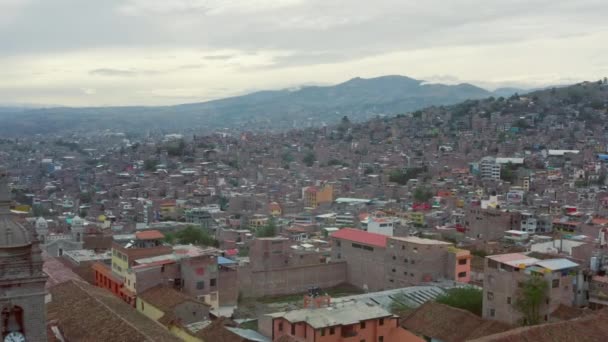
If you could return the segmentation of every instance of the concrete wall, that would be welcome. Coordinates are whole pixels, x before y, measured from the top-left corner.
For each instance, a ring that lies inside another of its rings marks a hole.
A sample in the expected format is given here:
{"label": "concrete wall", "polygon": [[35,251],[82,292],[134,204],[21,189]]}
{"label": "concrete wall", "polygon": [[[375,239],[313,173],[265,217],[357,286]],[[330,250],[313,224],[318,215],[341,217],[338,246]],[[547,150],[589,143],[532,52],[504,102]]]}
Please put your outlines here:
{"label": "concrete wall", "polygon": [[238,272],[239,288],[243,296],[250,297],[258,297],[302,293],[314,286],[318,286],[322,288],[328,288],[336,286],[346,281],[346,262],[332,262],[332,263],[273,269],[269,270],[254,271],[249,267],[244,267],[238,268]]}
{"label": "concrete wall", "polygon": [[389,239],[389,247],[386,254],[384,265],[386,272],[385,288],[398,288],[447,278],[446,269],[448,262],[448,248],[452,245],[441,242],[438,244],[421,244],[413,243],[396,239]]}
{"label": "concrete wall", "polygon": [[[385,269],[384,265],[386,248],[361,244],[349,241],[332,238],[332,251],[331,253],[332,261],[347,261],[347,268],[346,281],[354,286],[364,289],[366,288],[371,291],[383,290],[385,287]],[[358,247],[363,245],[365,248]]]}
{"label": "concrete wall", "polygon": [[[522,324],[522,314],[516,309],[514,305],[520,293],[519,283],[527,280],[530,276],[521,270],[516,271],[514,268],[497,263],[497,269],[493,266],[489,266],[489,260],[486,257],[484,271],[483,302],[483,310],[482,314],[483,318],[501,321],[510,324]],[[544,302],[539,309],[541,323],[545,321],[545,315],[549,322],[551,312],[555,311],[561,303],[570,307],[574,302],[573,281],[573,276],[567,274],[563,276],[560,272],[546,273],[544,277],[548,284],[548,293],[547,291],[548,302]],[[554,288],[552,285],[553,278],[559,280],[558,286]],[[491,315],[491,310],[494,310],[494,316]]]}

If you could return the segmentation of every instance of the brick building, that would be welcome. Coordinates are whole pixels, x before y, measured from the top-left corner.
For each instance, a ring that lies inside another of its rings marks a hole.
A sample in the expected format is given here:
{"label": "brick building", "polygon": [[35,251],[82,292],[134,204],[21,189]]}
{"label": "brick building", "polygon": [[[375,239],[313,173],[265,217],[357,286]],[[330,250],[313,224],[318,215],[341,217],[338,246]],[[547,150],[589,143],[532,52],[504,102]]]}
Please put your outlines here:
{"label": "brick building", "polygon": [[270,337],[273,342],[287,336],[299,341],[314,342],[368,341],[389,342],[422,342],[423,340],[399,326],[399,318],[379,306],[368,303],[355,301],[349,301],[322,307],[310,307],[299,310],[269,314],[262,318],[260,322],[262,332]]}
{"label": "brick building", "polygon": [[577,289],[576,278],[579,265],[567,259],[553,259],[541,260],[519,253],[506,254],[489,256],[485,257],[484,274],[483,303],[483,318],[496,320],[510,324],[526,324],[525,319],[519,311],[514,306],[517,300],[524,282],[532,277],[540,277],[548,283],[547,298],[541,305],[539,311],[540,320],[546,322],[551,318],[551,314],[561,305],[572,306],[575,300],[575,293]]}
{"label": "brick building", "polygon": [[332,235],[332,260],[342,260],[347,262],[347,282],[357,287],[373,291],[415,285],[438,280],[449,279],[460,282],[468,283],[470,279],[470,255],[469,251],[458,249],[448,242],[414,237],[390,237],[380,234],[371,233],[356,229],[346,228],[338,231]]}

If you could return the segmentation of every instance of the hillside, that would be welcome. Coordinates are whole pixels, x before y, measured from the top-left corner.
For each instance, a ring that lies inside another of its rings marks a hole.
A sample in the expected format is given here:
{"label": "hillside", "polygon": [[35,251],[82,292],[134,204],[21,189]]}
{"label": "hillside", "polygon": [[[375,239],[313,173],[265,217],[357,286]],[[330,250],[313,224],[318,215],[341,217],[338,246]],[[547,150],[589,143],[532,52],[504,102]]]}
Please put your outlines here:
{"label": "hillside", "polygon": [[119,129],[133,132],[158,129],[165,131],[194,129],[208,131],[223,128],[250,129],[283,129],[295,127],[317,126],[336,123],[344,114],[356,121],[361,121],[380,114],[393,115],[416,110],[433,105],[449,105],[469,99],[485,98],[495,94],[481,88],[468,84],[451,85],[433,84],[423,84],[423,81],[401,76],[385,76],[371,79],[355,78],[343,83],[332,86],[311,86],[294,90],[263,91],[240,96],[206,102],[172,106],[144,107],[50,108],[18,111],[0,110],[0,135],[30,134],[98,129]]}

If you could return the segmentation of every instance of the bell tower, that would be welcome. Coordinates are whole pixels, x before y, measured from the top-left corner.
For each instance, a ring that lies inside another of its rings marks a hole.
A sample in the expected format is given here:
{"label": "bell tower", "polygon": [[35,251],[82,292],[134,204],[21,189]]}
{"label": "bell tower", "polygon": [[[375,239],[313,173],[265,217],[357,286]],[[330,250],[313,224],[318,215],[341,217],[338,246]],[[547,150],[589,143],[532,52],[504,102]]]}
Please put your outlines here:
{"label": "bell tower", "polygon": [[0,316],[0,329],[2,341],[7,338],[12,341],[47,341],[46,327],[45,290],[45,285],[47,277],[43,271],[43,261],[37,238],[14,218],[10,211],[10,193],[8,189],[8,174],[5,168],[0,167]]}

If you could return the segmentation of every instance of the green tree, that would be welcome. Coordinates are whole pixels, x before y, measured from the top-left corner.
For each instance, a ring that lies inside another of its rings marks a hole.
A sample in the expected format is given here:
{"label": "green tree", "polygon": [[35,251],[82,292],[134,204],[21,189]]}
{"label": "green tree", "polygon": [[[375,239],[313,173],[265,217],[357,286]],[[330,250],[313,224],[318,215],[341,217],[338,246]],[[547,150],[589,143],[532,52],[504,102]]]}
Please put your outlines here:
{"label": "green tree", "polygon": [[315,155],[312,151],[308,151],[305,155],[302,160],[305,165],[309,167],[313,166],[314,162],[316,161],[316,157]]}
{"label": "green tree", "polygon": [[401,185],[406,185],[409,180],[416,178],[425,171],[424,168],[410,168],[406,170],[396,170],[392,171],[389,175],[389,181],[397,183]]}
{"label": "green tree", "polygon": [[533,276],[521,283],[514,306],[523,316],[522,325],[534,325],[539,324],[541,320],[540,313],[540,308],[547,295],[548,289],[548,282],[541,276]]}
{"label": "green tree", "polygon": [[483,294],[482,290],[472,287],[464,287],[462,288],[453,288],[449,290],[444,294],[436,298],[436,302],[466,310],[475,314],[481,316],[482,312]]}
{"label": "green tree", "polygon": [[[186,228],[175,233],[173,241],[175,241],[181,244],[190,244],[197,245],[212,246],[216,247],[219,246],[219,242],[206,232],[200,228],[193,226],[187,226]],[[164,238],[167,240],[167,237]]]}
{"label": "green tree", "polygon": [[415,189],[413,196],[415,201],[420,202],[427,202],[433,197],[433,193],[431,189],[424,187],[420,186]]}
{"label": "green tree", "polygon": [[256,236],[259,237],[272,237],[276,236],[277,232],[276,229],[276,225],[275,221],[273,217],[269,218],[268,223],[263,227],[258,228],[256,231]]}
{"label": "green tree", "polygon": [[516,172],[517,167],[510,162],[502,167],[501,168],[501,174],[500,176],[501,180],[513,183],[517,178]]}
{"label": "green tree", "polygon": [[146,159],[143,166],[146,171],[156,171],[157,165],[158,165],[158,161],[154,159]]}

